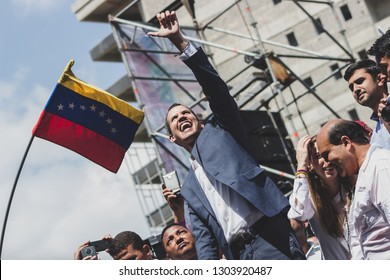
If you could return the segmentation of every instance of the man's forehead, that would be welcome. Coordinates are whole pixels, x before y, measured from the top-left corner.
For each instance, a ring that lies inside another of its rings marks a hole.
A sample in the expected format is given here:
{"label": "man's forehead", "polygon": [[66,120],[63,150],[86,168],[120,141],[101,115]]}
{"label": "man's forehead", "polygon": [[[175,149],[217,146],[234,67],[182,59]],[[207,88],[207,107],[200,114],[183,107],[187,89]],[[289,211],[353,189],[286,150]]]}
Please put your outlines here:
{"label": "man's forehead", "polygon": [[178,112],[182,111],[189,110],[188,107],[187,107],[183,105],[178,105],[173,107],[169,110],[168,115],[172,115]]}
{"label": "man's forehead", "polygon": [[125,248],[119,252],[116,256],[116,259],[125,259],[134,258],[139,250],[134,250],[130,244],[127,248]]}
{"label": "man's forehead", "polygon": [[172,226],[167,229],[164,233],[163,239],[164,239],[170,236],[175,234],[177,231],[182,230],[187,230],[186,228],[178,225],[174,225],[176,226]]}
{"label": "man's forehead", "polygon": [[353,82],[360,77],[367,76],[371,76],[367,71],[366,69],[362,68],[358,69],[356,69],[351,76],[349,80],[349,82]]}
{"label": "man's forehead", "polygon": [[316,142],[317,148],[319,152],[320,153],[321,153],[330,145],[327,133],[328,131],[326,127],[322,128],[316,138]]}

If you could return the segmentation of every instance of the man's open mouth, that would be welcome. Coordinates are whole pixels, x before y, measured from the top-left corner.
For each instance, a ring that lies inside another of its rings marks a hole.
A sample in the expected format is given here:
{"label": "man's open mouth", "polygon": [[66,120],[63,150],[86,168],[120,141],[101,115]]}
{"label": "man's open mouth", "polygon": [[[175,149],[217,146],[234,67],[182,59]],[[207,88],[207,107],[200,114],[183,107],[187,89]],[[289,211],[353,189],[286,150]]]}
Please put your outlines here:
{"label": "man's open mouth", "polygon": [[192,127],[192,124],[190,122],[187,121],[183,122],[180,126],[180,131],[182,131],[182,132],[186,130],[187,129]]}

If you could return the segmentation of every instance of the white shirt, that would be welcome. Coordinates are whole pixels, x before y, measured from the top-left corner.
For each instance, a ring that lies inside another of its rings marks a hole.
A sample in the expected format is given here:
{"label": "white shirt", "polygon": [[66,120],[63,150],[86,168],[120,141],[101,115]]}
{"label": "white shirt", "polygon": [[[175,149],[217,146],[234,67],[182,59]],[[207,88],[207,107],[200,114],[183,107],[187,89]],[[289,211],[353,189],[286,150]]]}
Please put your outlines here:
{"label": "white shirt", "polygon": [[[332,237],[324,228],[315,212],[315,207],[312,201],[309,189],[308,179],[304,178],[295,178],[294,183],[293,191],[291,194],[289,200],[291,208],[288,213],[288,219],[296,219],[302,221],[308,220],[320,244],[321,249],[322,259],[331,260],[344,260],[349,259],[349,251],[347,242],[344,237],[336,238]],[[344,215],[344,210],[341,201],[341,197],[340,193],[334,198],[335,203],[340,206],[339,211],[340,215]],[[347,229],[345,228],[344,236],[348,236]]]}
{"label": "white shirt", "polygon": [[371,114],[371,119],[377,122],[376,126],[372,134],[370,142],[371,144],[375,144],[384,148],[389,149],[390,149],[390,134],[384,124],[382,120],[378,117],[376,113]]}
{"label": "white shirt", "polygon": [[209,202],[224,233],[226,239],[229,243],[236,234],[243,230],[247,229],[260,219],[263,215],[260,211],[256,209],[239,194],[227,186],[218,181],[213,177],[208,174],[196,160],[192,160],[191,165],[195,172],[196,177]]}
{"label": "white shirt", "polygon": [[372,145],[368,151],[365,159],[359,171],[356,186],[354,198],[350,210],[349,218],[351,233],[352,259],[383,259],[390,260],[390,151],[376,145]]}
{"label": "white shirt", "polygon": [[197,52],[197,50],[195,46],[192,43],[188,42],[188,44],[180,55],[179,58],[184,61],[185,60],[189,58]]}

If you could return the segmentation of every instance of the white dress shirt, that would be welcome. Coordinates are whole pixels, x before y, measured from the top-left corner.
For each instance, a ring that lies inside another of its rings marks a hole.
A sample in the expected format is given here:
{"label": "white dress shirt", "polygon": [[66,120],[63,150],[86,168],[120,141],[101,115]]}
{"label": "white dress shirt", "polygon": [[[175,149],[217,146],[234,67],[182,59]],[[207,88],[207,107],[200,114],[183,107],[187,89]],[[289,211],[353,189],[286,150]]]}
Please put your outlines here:
{"label": "white dress shirt", "polygon": [[213,177],[208,175],[196,160],[191,160],[191,165],[195,172],[196,177],[209,202],[224,233],[226,239],[229,243],[233,239],[234,235],[242,231],[247,229],[251,226],[263,216],[261,212],[253,207],[249,202],[236,192],[227,186],[218,181]]}
{"label": "white dress shirt", "polygon": [[365,159],[359,171],[356,186],[354,198],[350,210],[349,218],[351,233],[352,259],[383,259],[390,260],[390,151],[376,145],[372,145],[368,151]]}

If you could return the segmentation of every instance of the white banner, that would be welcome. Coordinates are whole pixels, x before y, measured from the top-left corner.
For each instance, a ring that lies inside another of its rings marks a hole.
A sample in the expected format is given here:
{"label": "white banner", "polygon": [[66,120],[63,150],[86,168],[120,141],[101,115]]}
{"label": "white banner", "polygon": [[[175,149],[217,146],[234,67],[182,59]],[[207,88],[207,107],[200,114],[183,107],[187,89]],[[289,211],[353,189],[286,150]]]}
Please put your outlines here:
{"label": "white banner", "polygon": [[77,261],[70,260],[66,261],[6,261],[1,261],[1,280],[37,279],[41,280],[64,279],[84,279],[107,280],[142,279],[174,280],[195,279],[200,280],[235,279],[278,279],[311,279],[322,278],[338,279],[348,274],[348,278],[361,279],[383,279],[384,275],[388,275],[388,269],[389,261],[226,261],[172,261],[168,260],[160,261]]}

